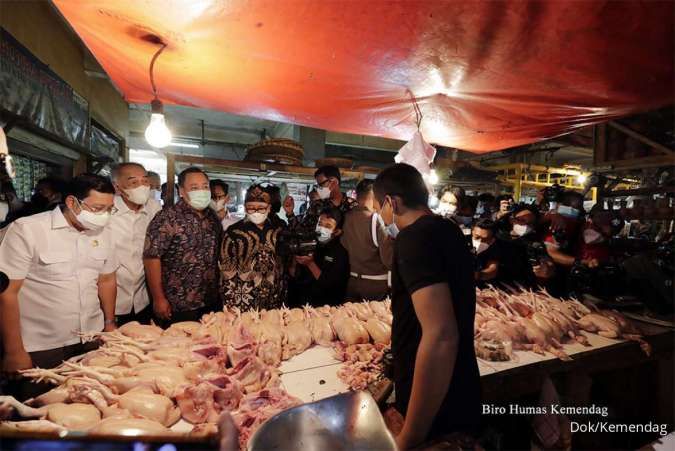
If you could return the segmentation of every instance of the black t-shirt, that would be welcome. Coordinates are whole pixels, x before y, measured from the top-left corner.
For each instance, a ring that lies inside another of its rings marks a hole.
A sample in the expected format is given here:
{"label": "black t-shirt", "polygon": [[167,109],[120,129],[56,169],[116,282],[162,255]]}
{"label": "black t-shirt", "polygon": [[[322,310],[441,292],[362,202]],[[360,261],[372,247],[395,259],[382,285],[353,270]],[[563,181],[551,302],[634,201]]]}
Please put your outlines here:
{"label": "black t-shirt", "polygon": [[296,275],[291,281],[289,297],[291,306],[301,306],[307,303],[313,306],[338,305],[344,302],[349,275],[349,258],[347,252],[338,239],[333,239],[328,244],[318,246],[314,255],[314,260],[321,270],[321,276],[316,280],[306,267],[298,265]]}
{"label": "black t-shirt", "polygon": [[392,350],[394,357],[394,380],[397,409],[405,416],[411,394],[416,354],[421,338],[421,328],[413,306],[411,294],[420,289],[435,284],[444,282],[449,285],[459,333],[459,348],[450,387],[431,428],[429,438],[455,431],[474,433],[478,427],[480,412],[480,378],[474,350],[474,321],[476,304],[473,269],[473,258],[458,225],[435,214],[422,217],[399,233],[395,241],[394,260],[392,271]]}

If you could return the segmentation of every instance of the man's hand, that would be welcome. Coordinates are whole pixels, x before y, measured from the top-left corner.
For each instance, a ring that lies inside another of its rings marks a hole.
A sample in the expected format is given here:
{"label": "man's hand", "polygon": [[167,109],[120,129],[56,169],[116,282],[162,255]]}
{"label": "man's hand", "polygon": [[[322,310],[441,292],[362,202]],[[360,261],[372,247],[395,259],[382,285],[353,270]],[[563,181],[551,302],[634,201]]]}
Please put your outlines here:
{"label": "man's hand", "polygon": [[555,266],[553,262],[549,260],[540,260],[538,264],[533,266],[532,269],[535,276],[540,279],[549,279],[554,275],[555,271]]}
{"label": "man's hand", "polygon": [[586,266],[591,269],[596,268],[599,266],[599,261],[595,258],[590,258],[592,259],[587,259],[582,261],[582,264]]}
{"label": "man's hand", "polygon": [[163,320],[167,320],[171,319],[172,312],[170,304],[166,298],[158,298],[153,300],[153,308],[155,315],[159,318]]}
{"label": "man's hand", "polygon": [[18,377],[17,371],[31,368],[33,367],[33,363],[29,354],[24,350],[13,353],[7,353],[4,357],[2,363],[2,371],[8,378],[13,379]]}
{"label": "man's hand", "polygon": [[314,262],[313,254],[312,254],[305,256],[301,256],[299,255],[295,257],[295,261],[300,264],[304,266],[308,266],[313,262]]}
{"label": "man's hand", "polygon": [[283,207],[287,217],[293,215],[294,213],[294,199],[290,196],[286,196],[283,203]]}
{"label": "man's hand", "polygon": [[117,329],[117,325],[114,323],[108,323],[104,325],[103,333],[104,332],[109,332],[113,331]]}
{"label": "man's hand", "polygon": [[239,444],[239,432],[230,413],[224,410],[218,421],[219,451],[237,451],[240,449]]}

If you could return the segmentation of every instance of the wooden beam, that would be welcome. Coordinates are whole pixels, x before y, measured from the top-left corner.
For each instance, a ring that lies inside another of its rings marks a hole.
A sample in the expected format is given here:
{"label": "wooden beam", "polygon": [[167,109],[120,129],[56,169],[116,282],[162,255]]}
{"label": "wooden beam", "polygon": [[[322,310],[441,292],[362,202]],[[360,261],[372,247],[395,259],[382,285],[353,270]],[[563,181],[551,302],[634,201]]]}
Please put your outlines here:
{"label": "wooden beam", "polygon": [[607,160],[607,124],[597,124],[593,129],[593,159],[594,165],[604,164]]}
{"label": "wooden beam", "polygon": [[[317,168],[253,161],[228,160],[202,157],[198,156],[166,154],[168,163],[168,155],[171,155],[176,163],[180,162],[194,164],[213,166],[231,169],[240,169],[257,170],[262,172],[269,171],[273,171],[290,173],[313,176]],[[357,171],[345,169],[339,169],[343,178],[352,179],[362,179],[365,173],[377,174],[377,171]]]}
{"label": "wooden beam", "polygon": [[621,160],[607,161],[600,165],[592,169],[596,172],[607,172],[611,173],[616,171],[648,168],[670,166],[675,165],[675,155],[655,155],[646,157]]}
{"label": "wooden beam", "polygon": [[633,138],[653,148],[662,153],[669,155],[675,155],[675,150],[669,148],[659,143],[652,140],[646,136],[627,127],[623,125],[613,121],[609,121],[608,124],[612,127]]}
{"label": "wooden beam", "polygon": [[166,192],[165,201],[167,205],[173,205],[174,201],[175,179],[175,155],[171,153],[167,153],[167,187]]}

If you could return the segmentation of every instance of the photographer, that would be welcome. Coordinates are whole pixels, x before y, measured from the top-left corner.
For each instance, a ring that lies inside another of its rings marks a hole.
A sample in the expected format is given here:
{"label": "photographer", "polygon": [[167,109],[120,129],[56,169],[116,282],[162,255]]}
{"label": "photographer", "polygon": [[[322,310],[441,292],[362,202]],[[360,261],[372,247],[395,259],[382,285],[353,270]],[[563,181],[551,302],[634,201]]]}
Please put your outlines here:
{"label": "photographer", "polygon": [[338,225],[342,220],[342,213],[336,208],[326,208],[321,212],[316,228],[318,244],[315,252],[309,255],[297,255],[292,262],[289,271],[291,278],[290,284],[293,295],[293,305],[303,305],[307,303],[313,306],[330,305],[339,305],[344,301],[347,284],[349,277],[349,257],[339,238],[342,232]]}
{"label": "photographer", "polygon": [[515,206],[511,214],[504,218],[503,227],[498,229],[497,236],[503,262],[509,262],[500,266],[497,282],[509,285],[519,284],[528,287],[534,287],[538,285],[546,285],[555,272],[555,265],[547,254],[546,249],[537,232],[538,224],[540,218],[538,208],[533,205],[520,204]]}
{"label": "photographer", "polygon": [[498,210],[494,213],[492,218],[494,221],[498,221],[510,213],[513,207],[514,203],[513,195],[508,194],[497,196],[496,203]]}
{"label": "photographer", "polygon": [[495,232],[495,225],[494,221],[487,219],[482,219],[475,224],[472,230],[472,248],[476,258],[475,275],[477,286],[482,287],[496,279],[499,271],[500,249],[496,243]]}
{"label": "photographer", "polygon": [[438,214],[451,220],[459,226],[465,236],[471,235],[471,227],[473,223],[473,219],[477,202],[475,198],[467,196],[464,189],[457,186],[447,185],[441,189],[439,196],[439,205],[437,210]]}

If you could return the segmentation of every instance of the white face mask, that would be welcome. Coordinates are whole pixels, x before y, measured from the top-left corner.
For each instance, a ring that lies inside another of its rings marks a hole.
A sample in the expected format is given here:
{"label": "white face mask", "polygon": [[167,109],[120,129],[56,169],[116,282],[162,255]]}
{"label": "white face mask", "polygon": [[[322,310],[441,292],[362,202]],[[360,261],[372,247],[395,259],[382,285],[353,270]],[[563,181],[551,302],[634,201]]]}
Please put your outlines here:
{"label": "white face mask", "polygon": [[557,207],[557,211],[560,215],[571,218],[576,218],[580,215],[580,211],[572,207],[564,205],[560,205],[558,206]]}
{"label": "white face mask", "polygon": [[513,226],[513,231],[515,235],[519,236],[523,236],[530,232],[531,231],[531,227],[529,225],[515,224]]}
{"label": "white face mask", "polygon": [[472,239],[472,245],[478,255],[488,249],[490,245],[480,240]]}
{"label": "white face mask", "polygon": [[211,194],[210,190],[197,190],[195,191],[191,191],[187,193],[189,200],[189,205],[195,209],[200,211],[206,209],[211,201]]}
{"label": "white face mask", "polygon": [[81,210],[80,213],[75,215],[76,220],[86,229],[93,232],[97,232],[102,230],[108,223],[111,216],[110,212],[94,213],[83,208],[82,204],[78,201]]}
{"label": "white face mask", "polygon": [[225,200],[227,199],[221,199],[217,201],[215,201],[211,200],[209,206],[212,209],[217,212],[218,212],[222,211],[225,207]]}
{"label": "white face mask", "polygon": [[258,225],[262,224],[267,218],[268,214],[266,213],[254,212],[256,213],[247,213],[247,216],[248,220],[252,222],[253,224]]}
{"label": "white face mask", "polygon": [[317,192],[319,199],[324,200],[329,198],[331,193],[330,188],[328,187],[319,187],[318,189],[317,187]]}
{"label": "white face mask", "polygon": [[124,190],[124,194],[125,193],[129,201],[137,205],[145,205],[150,197],[150,190],[149,186],[142,185],[135,188],[128,189]]}
{"label": "white face mask", "polygon": [[458,207],[454,204],[447,203],[445,202],[441,202],[438,208],[438,212],[439,214],[444,216],[448,215],[452,215],[456,212],[457,208]]}
{"label": "white face mask", "polygon": [[321,243],[325,243],[329,242],[332,238],[333,230],[329,228],[318,225],[317,226],[315,230],[318,235],[318,241]]}
{"label": "white face mask", "polygon": [[4,222],[6,218],[9,211],[9,206],[7,202],[3,201],[1,202],[0,203],[0,222]]}
{"label": "white face mask", "polygon": [[604,236],[600,233],[597,231],[593,229],[586,229],[583,233],[583,238],[585,243],[588,244],[596,244],[600,243],[604,241]]}
{"label": "white face mask", "polygon": [[150,198],[151,198],[157,201],[161,201],[161,193],[159,190],[151,189],[150,192]]}

